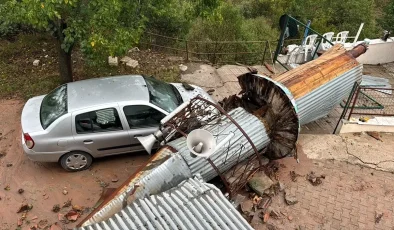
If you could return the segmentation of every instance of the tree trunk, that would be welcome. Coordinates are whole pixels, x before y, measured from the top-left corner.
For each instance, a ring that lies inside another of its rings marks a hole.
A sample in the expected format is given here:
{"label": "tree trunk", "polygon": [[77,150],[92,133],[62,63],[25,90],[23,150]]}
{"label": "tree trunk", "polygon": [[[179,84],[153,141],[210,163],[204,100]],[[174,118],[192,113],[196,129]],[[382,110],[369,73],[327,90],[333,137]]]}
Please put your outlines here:
{"label": "tree trunk", "polygon": [[72,82],[73,81],[72,70],[72,65],[71,56],[73,45],[74,44],[71,44],[67,51],[62,48],[62,44],[63,44],[65,38],[65,34],[62,32],[67,28],[67,24],[62,19],[58,21],[57,30],[55,36],[56,37],[58,42],[59,62],[59,70],[62,81],[64,83]]}
{"label": "tree trunk", "polygon": [[62,80],[63,83],[73,82],[72,69],[71,53],[71,49],[67,52],[63,49],[61,47],[62,41],[60,40],[58,40],[59,58],[59,66],[60,76]]}

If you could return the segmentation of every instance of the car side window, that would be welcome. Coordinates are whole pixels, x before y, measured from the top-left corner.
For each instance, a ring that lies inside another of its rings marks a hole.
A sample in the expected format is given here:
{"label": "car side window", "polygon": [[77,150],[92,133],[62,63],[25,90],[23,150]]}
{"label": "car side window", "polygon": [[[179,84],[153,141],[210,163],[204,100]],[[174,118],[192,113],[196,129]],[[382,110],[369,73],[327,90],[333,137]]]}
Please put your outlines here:
{"label": "car side window", "polygon": [[110,131],[121,130],[123,129],[117,110],[114,108],[108,108],[104,109],[98,110],[77,115],[75,118],[75,122],[76,132],[80,134],[81,133],[103,132]]}
{"label": "car side window", "polygon": [[142,128],[147,127],[157,126],[160,124],[160,120],[165,117],[165,114],[149,106],[143,105],[132,105],[130,106],[125,106],[123,109],[124,112],[129,125],[130,129]]}

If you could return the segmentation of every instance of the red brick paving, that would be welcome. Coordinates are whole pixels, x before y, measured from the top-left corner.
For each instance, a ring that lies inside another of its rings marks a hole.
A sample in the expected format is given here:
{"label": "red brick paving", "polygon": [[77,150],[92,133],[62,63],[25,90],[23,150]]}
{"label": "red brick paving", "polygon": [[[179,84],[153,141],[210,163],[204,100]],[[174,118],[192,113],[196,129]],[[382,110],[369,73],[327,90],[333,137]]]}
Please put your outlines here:
{"label": "red brick paving", "polygon": [[[308,159],[301,153],[301,160],[298,165],[294,159],[285,159],[278,161],[281,165],[279,172],[278,179],[284,183],[286,188],[286,192],[296,196],[299,202],[291,206],[286,205],[284,201],[284,197],[282,193],[274,197],[271,207],[285,214],[278,220],[270,218],[268,222],[280,229],[349,229],[394,229],[394,175],[391,173],[379,171],[368,168],[337,161],[328,160],[324,161],[313,161]],[[326,176],[321,185],[313,186],[304,176],[311,171],[313,171],[318,175],[324,174]],[[289,173],[292,170],[301,175],[296,182],[291,181]],[[379,223],[375,223],[375,212],[384,214]],[[255,229],[266,229],[268,225],[258,224]],[[288,217],[291,216],[294,218],[290,221]]]}

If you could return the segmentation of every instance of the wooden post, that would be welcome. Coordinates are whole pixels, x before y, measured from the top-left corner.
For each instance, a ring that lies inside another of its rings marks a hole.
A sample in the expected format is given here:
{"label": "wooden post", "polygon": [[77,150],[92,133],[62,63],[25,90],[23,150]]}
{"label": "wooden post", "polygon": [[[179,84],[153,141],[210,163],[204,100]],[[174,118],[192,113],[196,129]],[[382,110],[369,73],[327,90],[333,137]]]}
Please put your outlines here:
{"label": "wooden post", "polygon": [[189,59],[188,45],[188,41],[186,40],[185,40],[186,55],[186,60],[188,63]]}
{"label": "wooden post", "polygon": [[266,51],[269,44],[267,43],[269,43],[268,40],[267,40],[265,44],[263,56],[262,60],[262,64],[264,64]]}

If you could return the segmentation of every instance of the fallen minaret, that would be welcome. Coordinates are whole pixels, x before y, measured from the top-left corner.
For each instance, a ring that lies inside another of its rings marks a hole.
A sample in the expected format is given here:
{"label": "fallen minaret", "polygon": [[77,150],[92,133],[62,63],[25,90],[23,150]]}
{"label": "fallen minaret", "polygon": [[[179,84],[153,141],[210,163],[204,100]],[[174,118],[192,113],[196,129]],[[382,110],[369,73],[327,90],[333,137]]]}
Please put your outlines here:
{"label": "fallen minaret", "polygon": [[[362,78],[362,66],[354,59],[366,51],[366,46],[360,45],[349,51],[345,51],[341,46],[336,45],[319,58],[287,72],[271,78],[252,73],[245,74],[238,77],[242,90],[240,96],[234,95],[223,101],[223,107],[228,113],[218,106],[202,98],[198,97],[183,105],[162,122],[161,131],[148,139],[153,141],[160,140],[164,145],[139,171],[132,176],[86,218],[81,222],[81,226],[88,226],[108,219],[129,205],[134,205],[137,200],[166,191],[176,186],[183,181],[200,173],[205,182],[219,175],[222,179],[230,196],[245,184],[248,178],[254,174],[262,165],[262,156],[268,156],[271,160],[296,155],[295,148],[298,136],[300,125],[310,122],[324,116],[350,92],[354,83]],[[208,147],[212,140],[218,144],[219,148],[214,148],[207,157],[200,157],[196,154],[191,154],[200,143]],[[192,141],[188,134],[197,129],[209,131],[213,137],[196,136]],[[194,143],[191,148],[189,143]]]}

